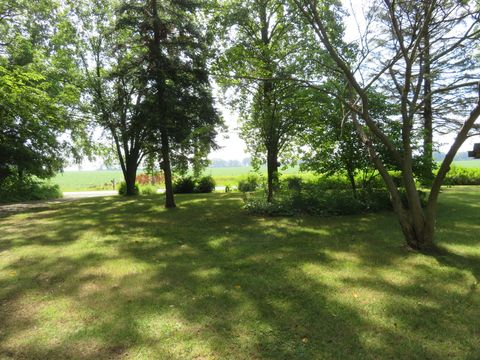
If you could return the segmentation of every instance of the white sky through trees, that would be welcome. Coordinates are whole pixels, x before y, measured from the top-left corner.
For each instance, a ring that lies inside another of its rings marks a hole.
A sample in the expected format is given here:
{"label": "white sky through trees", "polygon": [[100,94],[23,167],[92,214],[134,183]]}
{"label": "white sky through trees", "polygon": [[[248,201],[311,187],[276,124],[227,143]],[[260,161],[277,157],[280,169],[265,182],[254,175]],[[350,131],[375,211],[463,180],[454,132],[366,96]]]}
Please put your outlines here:
{"label": "white sky through trees", "polygon": [[[241,160],[249,156],[247,151],[245,142],[239,137],[239,117],[238,113],[220,104],[221,91],[214,83],[214,95],[217,101],[217,107],[220,111],[225,122],[226,127],[226,131],[219,133],[217,139],[220,149],[210,152],[209,159]],[[342,0],[344,7],[349,12],[349,18],[345,19],[346,28],[345,37],[347,41],[354,41],[359,39],[359,33],[365,25],[364,16],[364,9],[366,4],[368,6],[371,1],[361,0]],[[439,151],[446,151],[454,140],[455,134],[438,136],[434,140],[439,143]],[[469,151],[473,149],[473,144],[480,141],[480,136],[476,136],[468,139],[459,150],[459,152]],[[84,162],[81,169],[96,169],[102,164],[101,160],[94,162]],[[78,169],[78,166],[73,166],[66,169]]]}

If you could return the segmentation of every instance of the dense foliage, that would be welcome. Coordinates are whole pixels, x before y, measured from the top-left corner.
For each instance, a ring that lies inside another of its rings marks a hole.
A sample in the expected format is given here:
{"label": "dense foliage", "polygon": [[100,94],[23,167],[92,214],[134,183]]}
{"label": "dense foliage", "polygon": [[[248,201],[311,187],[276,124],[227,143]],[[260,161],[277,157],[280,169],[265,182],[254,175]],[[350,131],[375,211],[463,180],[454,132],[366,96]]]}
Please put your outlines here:
{"label": "dense foliage", "polygon": [[212,193],[215,189],[215,180],[210,176],[204,176],[199,178],[195,178],[191,176],[184,176],[175,180],[174,185],[174,193],[178,194],[199,193]]}
{"label": "dense foliage", "polygon": [[19,202],[29,200],[44,200],[60,198],[63,196],[58,185],[48,183],[32,177],[25,177],[21,179],[15,176],[10,176],[3,181],[0,187],[0,203]]}
{"label": "dense foliage", "polygon": [[[258,193],[249,195],[245,199],[245,209],[253,214],[275,216],[290,216],[300,213],[322,216],[349,215],[370,212],[375,212],[392,209],[389,193],[382,182],[378,177],[367,186],[353,192],[348,178],[344,176],[320,177],[307,180],[297,177],[288,177],[282,180],[278,195],[274,202],[267,202],[264,196]],[[426,192],[418,191],[424,207],[426,204]],[[401,194],[403,203],[408,206],[407,199],[403,190]]]}
{"label": "dense foliage", "polygon": [[17,179],[23,183],[31,183],[26,177],[48,178],[62,169],[67,158],[72,156],[79,159],[82,147],[86,142],[86,123],[78,116],[77,107],[80,95],[78,84],[78,75],[72,50],[70,40],[74,31],[65,15],[54,1],[46,0],[32,2],[1,0],[0,5],[0,100],[0,186],[8,186],[4,183],[11,176],[10,182]]}

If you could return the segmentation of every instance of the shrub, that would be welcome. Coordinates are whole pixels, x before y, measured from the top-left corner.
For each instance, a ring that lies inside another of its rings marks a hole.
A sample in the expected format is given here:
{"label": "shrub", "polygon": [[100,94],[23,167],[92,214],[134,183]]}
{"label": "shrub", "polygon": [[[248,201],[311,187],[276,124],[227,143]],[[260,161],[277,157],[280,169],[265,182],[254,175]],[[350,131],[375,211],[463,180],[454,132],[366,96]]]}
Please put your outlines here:
{"label": "shrub", "polygon": [[[358,191],[355,197],[351,190],[335,189],[325,190],[313,187],[306,187],[300,191],[294,190],[286,191],[282,191],[276,194],[276,198],[272,203],[268,203],[264,197],[254,196],[246,196],[244,208],[251,213],[272,216],[290,216],[296,213],[303,213],[320,216],[350,215],[368,212],[374,212],[392,209],[389,193],[384,189],[375,189],[371,190],[363,189]],[[422,205],[426,205],[426,193],[420,191]],[[403,190],[401,194],[403,201],[407,201]]]}
{"label": "shrub", "polygon": [[480,169],[476,168],[468,168],[452,166],[450,170],[445,179],[444,184],[447,185],[480,185]]}
{"label": "shrub", "polygon": [[136,182],[142,185],[159,184],[164,183],[164,175],[160,173],[155,173],[151,175],[143,173],[140,174],[136,176]]}
{"label": "shrub", "polygon": [[285,183],[281,185],[283,185],[285,186],[287,190],[297,191],[301,191],[303,183],[303,179],[301,177],[295,176],[289,176],[291,177],[286,177],[283,182]]}
{"label": "shrub", "polygon": [[32,178],[25,178],[21,179],[17,177],[10,177],[3,182],[0,187],[0,202],[14,202],[32,200],[44,200],[60,198],[63,196],[58,185],[45,182]]}
{"label": "shrub", "polygon": [[248,192],[252,192],[256,191],[259,186],[259,178],[257,175],[253,174],[249,174],[246,178],[239,181],[238,186],[238,190],[245,193]]}
{"label": "shrub", "polygon": [[[123,181],[119,184],[118,189],[118,191],[119,195],[123,195],[126,196],[127,194],[127,185],[125,181]],[[135,191],[134,195],[138,195],[139,193],[139,187],[138,183],[135,183]]]}
{"label": "shrub", "polygon": [[34,183],[29,187],[30,194],[30,198],[34,200],[43,200],[60,198],[64,197],[57,184],[39,183]]}
{"label": "shrub", "polygon": [[214,191],[216,185],[215,181],[212,176],[205,176],[201,178],[200,178],[197,183],[195,188],[195,192],[200,193],[210,193]]}
{"label": "shrub", "polygon": [[195,183],[194,179],[190,176],[186,176],[186,177],[179,178],[175,181],[173,185],[173,189],[174,193],[179,194],[183,194],[194,193],[195,191]]}
{"label": "shrub", "polygon": [[293,216],[296,212],[294,208],[289,207],[287,203],[279,201],[275,201],[271,203],[267,202],[266,198],[257,198],[253,197],[245,201],[244,207],[249,213],[257,215],[278,216]]}
{"label": "shrub", "polygon": [[157,187],[153,185],[142,185],[144,186],[140,186],[140,194],[145,195],[155,195],[157,192]]}

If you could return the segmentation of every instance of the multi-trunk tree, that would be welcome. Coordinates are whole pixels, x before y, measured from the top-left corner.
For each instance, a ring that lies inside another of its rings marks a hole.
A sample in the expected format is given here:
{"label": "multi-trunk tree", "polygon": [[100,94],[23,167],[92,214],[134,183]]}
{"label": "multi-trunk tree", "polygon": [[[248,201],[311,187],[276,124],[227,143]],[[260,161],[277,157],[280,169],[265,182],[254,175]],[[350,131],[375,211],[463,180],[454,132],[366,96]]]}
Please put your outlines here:
{"label": "multi-trunk tree", "polygon": [[117,4],[107,0],[96,0],[92,9],[87,2],[76,2],[71,5],[77,21],[77,43],[78,55],[83,66],[84,76],[84,94],[83,101],[93,119],[93,123],[106,131],[106,137],[113,142],[113,150],[121,167],[126,185],[126,195],[136,195],[136,190],[135,184],[137,171],[147,151],[146,143],[150,129],[150,112],[147,95],[147,82],[143,69],[139,66],[142,53],[140,48],[131,44],[131,33],[126,29],[118,30],[116,26],[117,18],[115,13]]}
{"label": "multi-trunk tree", "polygon": [[[420,60],[425,53],[424,38],[425,30],[432,26],[436,16],[430,16],[442,10],[441,6],[447,1],[428,1],[425,6],[415,6],[416,2],[388,0],[375,2],[374,6],[383,10],[384,16],[373,16],[366,20],[372,21],[379,20],[377,24],[369,29],[379,29],[374,42],[363,42],[367,47],[361,48],[362,56],[357,64],[352,64],[342,56],[342,51],[331,41],[331,35],[324,19],[324,14],[333,11],[321,2],[310,0],[294,0],[298,12],[306,19],[317,36],[321,47],[326,49],[355,94],[355,102],[345,102],[353,115],[352,120],[362,141],[367,148],[372,161],[384,180],[391,197],[392,203],[407,243],[411,248],[423,250],[433,248],[437,203],[440,189],[455,155],[468,136],[480,114],[480,102],[478,98],[478,76],[466,81],[459,81],[456,76],[449,76],[450,65],[456,60],[451,55],[458,49],[472,49],[472,44],[478,44],[479,36],[478,28],[479,20],[478,8],[474,2],[456,2],[455,11],[450,11],[442,14],[441,22],[450,24],[437,29],[435,36],[439,45],[443,44],[442,49],[435,53],[435,61],[444,65],[437,69],[437,76],[442,76],[443,80],[425,96],[424,81],[426,75],[424,66],[418,66]],[[417,131],[422,131],[422,127],[417,125],[426,100],[435,96],[441,96],[446,100],[450,95],[454,100],[457,89],[463,89],[468,96],[464,98],[464,107],[469,109],[469,113],[465,115],[460,129],[436,175],[431,186],[426,208],[422,208],[414,172],[414,147],[412,141],[415,137]],[[391,84],[390,88],[396,92],[397,105],[400,109],[396,117],[392,117],[401,127],[401,144],[396,146],[392,138],[382,130],[378,123],[372,116],[372,110],[368,95],[369,88],[380,87],[379,82]],[[383,144],[401,171],[403,184],[405,188],[407,201],[403,203],[399,190],[381,158],[375,149],[375,144]],[[430,62],[434,53],[430,46]],[[381,26],[388,23],[388,32]],[[474,54],[467,53],[472,59]],[[434,42],[431,37],[430,44]]]}

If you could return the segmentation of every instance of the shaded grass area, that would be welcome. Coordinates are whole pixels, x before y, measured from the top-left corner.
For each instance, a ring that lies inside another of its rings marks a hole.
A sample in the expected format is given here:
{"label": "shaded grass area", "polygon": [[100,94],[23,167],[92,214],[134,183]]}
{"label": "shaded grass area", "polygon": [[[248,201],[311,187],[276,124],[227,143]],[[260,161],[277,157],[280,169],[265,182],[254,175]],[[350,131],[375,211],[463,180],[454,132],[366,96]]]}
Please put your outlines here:
{"label": "shaded grass area", "polygon": [[473,187],[456,187],[442,193],[438,225],[438,239],[444,251],[436,255],[428,256],[408,251],[404,246],[396,221],[390,213],[329,218],[297,217],[283,219],[248,216],[241,208],[240,194],[178,195],[178,210],[163,210],[161,196],[141,197],[135,200],[116,197],[90,199],[56,205],[40,211],[0,217],[0,358],[77,359],[394,359],[478,359],[480,354],[480,189]]}

